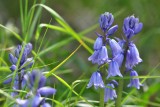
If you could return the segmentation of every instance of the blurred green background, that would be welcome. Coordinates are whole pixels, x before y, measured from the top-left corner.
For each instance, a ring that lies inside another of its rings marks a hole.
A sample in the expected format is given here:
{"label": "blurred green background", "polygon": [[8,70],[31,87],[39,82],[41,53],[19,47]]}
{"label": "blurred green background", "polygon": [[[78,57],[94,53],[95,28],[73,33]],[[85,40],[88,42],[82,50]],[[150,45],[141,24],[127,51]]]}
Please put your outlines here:
{"label": "blurred green background", "polygon": [[[122,37],[123,33],[122,28],[124,18],[131,15],[134,15],[140,19],[144,26],[141,32],[133,38],[139,50],[141,58],[143,59],[143,63],[140,64],[135,68],[141,77],[147,75],[151,72],[150,76],[156,76],[160,75],[160,66],[159,68],[160,57],[160,5],[159,7],[160,1],[158,0],[46,0],[45,5],[49,6],[63,17],[66,21],[76,32],[80,32],[85,30],[97,24],[100,14],[107,12],[113,13],[115,15],[115,19],[114,24],[118,24],[119,26],[118,32],[116,32],[115,36]],[[70,84],[74,81],[78,79],[89,79],[92,73],[92,72],[96,70],[97,66],[92,64],[87,60],[90,55],[91,54],[82,47],[76,53],[76,54],[67,61],[61,68],[56,71],[62,73],[60,76]],[[1,24],[13,30],[18,33],[22,36],[20,17],[20,9],[18,0],[0,0],[0,24]],[[54,63],[47,66],[46,69],[50,70],[56,66],[60,62],[64,60],[70,53],[74,51],[79,44],[80,43],[75,40],[71,42],[60,48],[55,49],[41,56],[41,57],[46,64]],[[140,99],[147,102],[151,102],[160,103],[160,93],[159,95],[160,87],[160,78],[148,78],[144,83],[144,87],[137,91],[133,94]],[[8,53],[11,51],[3,51],[4,47],[10,48],[14,47],[18,44],[22,43],[15,39],[13,35],[3,29],[0,28],[0,52],[2,57],[7,63],[10,66],[8,59]],[[40,51],[56,43],[68,38],[70,36],[65,34],[49,29],[44,39],[42,47]],[[50,14],[44,10],[43,10],[39,19],[39,23],[49,23],[52,18],[51,24],[57,24]],[[83,92],[82,96],[86,97],[93,100],[99,100],[97,96],[99,95],[97,91],[93,89],[87,89]],[[58,91],[56,95],[58,99],[61,94],[66,88],[56,80],[54,78],[50,78],[48,84],[52,84],[53,80]],[[142,105],[148,107],[154,107],[147,103],[142,101],[130,99],[128,97],[128,101],[124,104],[133,104]],[[99,25],[96,28],[84,35],[93,40],[97,39],[96,38],[95,32],[100,32]],[[34,34],[30,42],[32,43],[34,47],[33,49],[37,52],[41,40],[43,35],[39,39],[37,43],[35,41]],[[82,86],[83,86],[87,83],[81,84],[75,90],[78,92],[80,92]],[[133,89],[124,87],[126,92],[129,92]],[[29,0],[29,7],[31,7],[34,1]],[[85,43],[91,47],[91,49],[93,44],[87,42]],[[66,70],[71,71],[70,73],[64,73],[62,72]],[[43,66],[40,62],[37,66]],[[129,82],[129,80],[125,84],[126,87]],[[4,66],[1,61],[1,66]],[[44,33],[43,29],[41,34]]]}

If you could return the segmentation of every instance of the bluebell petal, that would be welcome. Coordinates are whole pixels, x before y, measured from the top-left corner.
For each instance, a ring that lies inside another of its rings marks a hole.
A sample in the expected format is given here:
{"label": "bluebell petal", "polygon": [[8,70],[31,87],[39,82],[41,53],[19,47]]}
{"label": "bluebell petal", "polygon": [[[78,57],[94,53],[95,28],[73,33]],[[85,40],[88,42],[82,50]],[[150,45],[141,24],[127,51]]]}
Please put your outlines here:
{"label": "bluebell petal", "polygon": [[42,87],[38,89],[38,93],[39,93],[43,96],[53,95],[57,92],[56,91],[54,88],[46,87]]}
{"label": "bluebell petal", "polygon": [[25,62],[21,65],[20,69],[21,69],[29,65],[30,65],[30,64],[33,60],[33,58],[27,58]]}
{"label": "bluebell petal", "polygon": [[124,59],[124,54],[122,53],[120,53],[113,58],[115,62],[116,61],[118,63],[119,67],[121,67]]}
{"label": "bluebell petal", "polygon": [[104,102],[108,102],[110,100],[108,99],[113,100],[116,98],[117,98],[116,91],[112,88],[114,88],[114,85],[112,84],[107,84],[107,87],[105,87],[104,100]]}
{"label": "bluebell petal", "polygon": [[44,86],[46,82],[46,77],[42,75],[41,74],[39,83],[38,87],[40,88]]}
{"label": "bluebell petal", "polygon": [[23,64],[26,60],[27,58],[27,51],[25,49],[24,51],[21,58],[20,64],[23,65]]}
{"label": "bluebell petal", "polygon": [[16,58],[20,58],[19,57],[22,47],[21,45],[18,45],[16,49],[15,50],[15,54]]}
{"label": "bluebell petal", "polygon": [[109,29],[107,33],[107,35],[112,35],[117,31],[118,27],[118,25],[115,25]]}
{"label": "bluebell petal", "polygon": [[12,72],[16,70],[16,65],[12,65],[10,68],[10,69]]}
{"label": "bluebell petal", "polygon": [[142,23],[138,23],[135,27],[135,31],[134,32],[135,34],[139,33],[142,29],[143,28],[143,24]]}
{"label": "bluebell petal", "polygon": [[109,63],[108,75],[107,78],[111,77],[112,76],[118,76],[123,77],[119,69],[119,66],[117,62],[113,60]]}
{"label": "bluebell petal", "polygon": [[9,59],[12,64],[16,65],[17,61],[17,58],[15,57],[10,53],[9,55]]}
{"label": "bluebell petal", "polygon": [[101,50],[99,51],[98,62],[99,65],[103,64],[107,62],[108,62],[108,54],[106,46],[102,46]]}
{"label": "bluebell petal", "polygon": [[107,48],[105,46],[101,46],[103,47],[99,50],[95,51],[94,52],[88,59],[90,62],[91,60],[94,65],[96,63],[100,65],[105,63],[108,62],[108,57]]}
{"label": "bluebell petal", "polygon": [[99,50],[95,51],[94,52],[88,59],[90,62],[91,60],[93,64],[97,63],[98,58],[99,54]]}
{"label": "bluebell petal", "polygon": [[25,47],[25,48],[27,51],[27,55],[31,52],[32,48],[32,44],[30,43],[28,43]]}
{"label": "bluebell petal", "polygon": [[32,107],[39,107],[44,98],[43,98],[39,96],[35,96],[32,100],[31,103],[32,101]]}
{"label": "bluebell petal", "polygon": [[127,69],[131,69],[132,67],[130,61],[131,63],[130,58],[130,50],[127,50],[127,51],[126,55],[127,53],[126,57],[126,61],[125,66]]}
{"label": "bluebell petal", "polygon": [[101,74],[98,72],[94,72],[91,77],[89,82],[87,86],[87,88],[89,88],[93,85],[95,88],[96,90],[98,87],[103,88],[104,88],[104,83],[102,79]]}
{"label": "bluebell petal", "polygon": [[114,57],[120,53],[122,53],[122,49],[118,43],[113,39],[110,39],[109,41],[110,49],[111,47],[113,57]]}
{"label": "bluebell petal", "polygon": [[127,39],[129,39],[133,37],[134,35],[134,31],[132,29],[128,29],[126,35]]}
{"label": "bluebell petal", "polygon": [[139,82],[139,78],[135,78],[133,79],[134,76],[138,76],[137,72],[133,70],[132,70],[130,74],[131,78],[130,83],[129,82],[128,87],[134,87],[138,89],[140,89],[140,85],[141,86],[143,85]]}
{"label": "bluebell petal", "polygon": [[140,58],[138,50],[136,46],[134,45],[136,44],[130,43],[129,48],[129,50],[127,50],[126,62],[125,66],[126,64],[126,68],[131,68],[141,62],[142,62],[142,59]]}
{"label": "bluebell petal", "polygon": [[100,35],[96,40],[94,44],[94,50],[97,50],[101,49],[101,48],[103,44],[103,39]]}
{"label": "bluebell petal", "polygon": [[4,84],[8,84],[12,82],[12,78],[10,78],[8,79],[3,82]]}

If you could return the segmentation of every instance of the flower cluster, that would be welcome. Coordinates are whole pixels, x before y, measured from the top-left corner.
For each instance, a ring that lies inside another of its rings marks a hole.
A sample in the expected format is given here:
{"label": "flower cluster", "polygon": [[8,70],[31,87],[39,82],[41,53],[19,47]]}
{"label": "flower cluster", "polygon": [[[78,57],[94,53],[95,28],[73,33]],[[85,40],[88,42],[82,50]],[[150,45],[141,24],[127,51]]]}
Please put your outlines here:
{"label": "flower cluster", "polygon": [[143,26],[143,25],[140,21],[139,23],[139,19],[134,17],[135,16],[131,16],[129,17],[128,17],[124,19],[123,30],[124,33],[126,38],[125,42],[127,43],[127,47],[128,47],[126,50],[126,61],[125,66],[128,72],[129,70],[130,72],[131,79],[130,81],[130,85],[129,83],[128,87],[134,87],[138,89],[140,89],[140,85],[141,86],[143,85],[140,83],[138,78],[134,78],[134,79],[131,77],[138,76],[137,72],[134,69],[133,71],[133,67],[143,61],[142,60],[140,57],[138,50],[136,46],[131,39],[134,35],[140,32]]}
{"label": "flower cluster", "polygon": [[[13,72],[8,76],[9,78],[5,81],[3,82],[6,84],[11,83],[12,81],[12,77],[13,77],[15,70],[16,72],[15,79],[14,81],[13,90],[16,90],[14,91],[22,89],[25,84],[24,80],[25,70],[31,67],[33,63],[33,58],[31,57],[32,58],[27,58],[27,57],[30,53],[32,49],[32,45],[33,44],[29,43],[24,46],[24,47],[20,45],[18,45],[14,52],[14,55],[10,53],[9,55],[9,59],[12,65],[10,68],[10,70]],[[17,92],[10,93],[12,94],[10,95],[14,96],[18,94]],[[19,63],[18,65],[18,61],[19,59]]]}
{"label": "flower cluster", "polygon": [[41,97],[44,96],[53,95],[57,92],[56,91],[55,89],[50,87],[46,87],[44,86],[46,82],[46,78],[45,77],[42,73],[43,72],[34,70],[31,72],[27,72],[29,73],[25,74],[24,78],[27,84],[27,88],[29,88],[30,92],[26,95],[27,99],[23,100],[22,99],[18,99],[16,100],[19,106],[22,107],[30,107],[28,106],[35,107],[40,107],[38,106],[47,107],[51,107],[50,104],[49,104],[45,102],[45,98]]}
{"label": "flower cluster", "polygon": [[[20,45],[18,45],[14,52],[14,55],[10,53],[9,55],[9,59],[12,64],[13,65],[9,68],[12,72],[8,77],[8,79],[3,83],[6,84],[11,83],[13,80],[13,90],[16,90],[10,94],[13,97],[19,97],[19,92],[18,94],[17,90],[23,90],[21,89],[28,91],[28,93],[24,96],[26,97],[16,99],[17,106],[16,104],[13,106],[24,107],[40,107],[38,106],[47,107],[52,107],[47,103],[45,101],[45,97],[41,97],[44,96],[53,95],[57,92],[56,91],[54,88],[48,87],[45,86],[46,81],[46,77],[42,74],[42,72],[35,70],[30,71],[29,67],[30,68],[31,68],[33,64],[33,58],[27,58],[27,57],[30,53],[32,49],[32,44],[30,43],[27,44],[22,46]],[[14,80],[11,79],[13,79],[14,77]],[[14,76],[15,74],[15,77]]]}
{"label": "flower cluster", "polygon": [[[116,25],[112,26],[113,22],[114,22],[114,18],[112,14],[108,12],[106,12],[100,16],[99,21],[100,27],[103,33],[103,35],[96,33],[98,37],[97,38],[93,46],[94,52],[88,59],[90,62],[91,60],[93,64],[98,64],[98,70],[92,74],[91,78],[86,88],[90,88],[93,84],[96,90],[98,87],[106,89],[105,90],[105,94],[104,99],[106,103],[110,98],[112,100],[117,97],[115,89],[118,85],[118,83],[114,80],[110,81],[109,83],[105,85],[105,83],[102,78],[102,76],[106,76],[105,73],[101,71],[100,72],[100,68],[105,66],[105,64],[109,64],[107,75],[106,79],[116,76],[122,77],[125,75],[121,73],[120,68],[125,65],[126,71],[131,71],[130,75],[131,75],[130,85],[129,83],[128,87],[134,86],[138,89],[139,89],[141,85],[138,78],[132,78],[134,76],[138,76],[137,72],[133,70],[133,67],[139,63],[143,61],[142,60],[139,55],[138,49],[137,49],[135,44],[131,40],[132,37],[141,31],[143,24],[139,22],[139,19],[132,16],[125,18],[123,27],[123,31],[125,35],[126,39],[118,39],[120,38],[113,39],[111,35],[112,35],[117,31],[118,27],[118,25]],[[107,51],[106,45],[109,45],[112,55],[110,58]],[[103,74],[105,75],[101,75],[101,74]]]}

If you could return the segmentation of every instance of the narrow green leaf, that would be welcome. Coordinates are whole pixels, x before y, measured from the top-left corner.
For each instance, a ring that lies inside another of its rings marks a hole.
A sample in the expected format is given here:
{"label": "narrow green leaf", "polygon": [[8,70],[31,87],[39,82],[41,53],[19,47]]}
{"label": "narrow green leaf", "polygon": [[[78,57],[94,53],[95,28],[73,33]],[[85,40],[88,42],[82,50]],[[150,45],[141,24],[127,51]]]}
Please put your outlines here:
{"label": "narrow green leaf", "polygon": [[45,5],[41,4],[36,4],[35,7],[38,6],[40,6],[47,10],[57,21],[57,22],[65,28],[80,44],[82,44],[83,47],[87,49],[86,50],[90,52],[91,53],[93,53],[92,49],[89,48],[88,45],[86,45],[75,31],[69,26],[61,16],[52,9],[49,7]]}
{"label": "narrow green leaf", "polygon": [[46,74],[46,78],[47,77],[51,76],[54,71],[55,71],[61,66],[72,56],[73,56],[76,51],[78,51],[78,50],[81,46],[80,44],[70,55],[59,64],[54,68]]}
{"label": "narrow green leaf", "polygon": [[64,80],[60,77],[52,73],[53,76],[55,77],[68,88],[76,95],[81,99],[86,101],[86,103],[90,104],[84,97],[80,96],[77,92],[72,89],[72,87],[70,87],[70,85],[66,82],[64,81],[66,80]]}

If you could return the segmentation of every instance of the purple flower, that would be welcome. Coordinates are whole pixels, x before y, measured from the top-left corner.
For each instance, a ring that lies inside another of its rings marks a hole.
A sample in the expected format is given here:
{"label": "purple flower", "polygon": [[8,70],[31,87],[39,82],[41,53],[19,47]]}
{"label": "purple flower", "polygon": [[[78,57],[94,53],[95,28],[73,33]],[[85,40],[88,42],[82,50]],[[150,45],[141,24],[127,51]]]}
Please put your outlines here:
{"label": "purple flower", "polygon": [[110,39],[109,41],[110,49],[111,47],[113,57],[114,57],[120,53],[122,53],[122,49],[118,43],[113,39]]}
{"label": "purple flower", "polygon": [[102,48],[103,42],[103,37],[102,36],[98,36],[98,37],[95,42],[94,45],[94,50],[98,50]]}
{"label": "purple flower", "polygon": [[45,96],[52,95],[56,93],[56,90],[54,88],[48,87],[43,87],[38,89],[38,93],[43,96]]}
{"label": "purple flower", "polygon": [[115,62],[116,61],[118,63],[119,67],[121,67],[123,62],[124,56],[124,54],[122,52],[120,53],[113,58]]}
{"label": "purple flower", "polygon": [[[23,100],[18,98],[18,99],[16,99],[16,101],[19,107],[39,107],[42,106],[42,107],[47,107],[42,105],[45,105],[46,103],[45,103],[45,98],[43,98],[37,95],[34,96],[28,99]],[[50,107],[49,105],[48,107]],[[47,103],[48,104],[48,103]]]}
{"label": "purple flower", "polygon": [[143,26],[143,25],[140,21],[139,23],[139,19],[134,17],[135,16],[131,16],[129,17],[128,17],[124,19],[123,30],[124,33],[127,38],[128,39],[129,39],[134,35],[140,32]]}
{"label": "purple flower", "polygon": [[12,72],[16,70],[16,65],[12,65],[10,68],[10,69]]}
{"label": "purple flower", "polygon": [[113,22],[114,22],[114,18],[112,14],[108,12],[106,12],[100,16],[99,21],[100,27],[103,31],[104,32],[109,28],[110,28]]}
{"label": "purple flower", "polygon": [[116,91],[114,89],[114,85],[111,83],[106,85],[108,86],[106,87],[105,88],[104,101],[104,102],[108,102],[109,98],[111,100],[115,100],[113,99],[117,98]]}
{"label": "purple flower", "polygon": [[101,49],[96,51],[96,49],[94,52],[88,59],[90,62],[91,60],[94,65],[96,63],[100,65],[105,63],[108,62],[108,57],[107,48],[104,46],[103,45]]}
{"label": "purple flower", "polygon": [[115,25],[109,29],[107,33],[107,36],[113,35],[117,30],[118,29],[118,25]]}
{"label": "purple flower", "polygon": [[[46,77],[40,72],[42,71],[33,70],[32,72],[28,72],[24,77],[24,78],[27,83],[28,87],[33,90],[35,90],[35,88],[38,89],[42,87],[44,87],[44,86],[46,82]],[[37,83],[37,87],[34,87],[36,83]]]}
{"label": "purple flower", "polygon": [[[14,52],[14,55],[10,53],[9,55],[9,59],[12,64],[12,67],[11,65],[10,69],[12,72],[12,73],[6,81],[4,81],[4,83],[8,83],[12,82],[12,76],[13,72],[17,69],[16,76],[15,76],[13,89],[16,90],[22,89],[24,87],[25,83],[23,77],[25,73],[24,70],[28,68],[30,68],[33,63],[33,58],[27,58],[27,57],[31,51],[32,49],[32,45],[33,44],[29,43],[25,45],[24,48],[23,53],[22,50],[22,46],[20,45],[18,45]],[[12,96],[14,96],[18,94],[18,92],[14,92],[10,94],[12,94]],[[16,66],[17,63],[19,59],[20,61],[20,63],[17,68],[17,64]],[[20,55],[22,51],[22,54],[21,59],[20,59]]]}
{"label": "purple flower", "polygon": [[[25,81],[26,81],[29,88],[30,89],[32,89],[30,90],[36,93],[41,95],[42,96],[47,96],[52,94],[52,95],[56,93],[56,90],[54,88],[48,87],[44,87],[44,86],[46,82],[46,78],[39,70],[39,72],[35,70],[31,71],[33,72],[28,72],[24,77]],[[36,86],[38,87],[35,87]]]}
{"label": "purple flower", "polygon": [[138,78],[133,78],[134,76],[138,76],[137,72],[133,70],[132,70],[130,74],[131,78],[130,83],[129,82],[128,87],[134,87],[138,89],[140,89],[140,85],[141,86],[143,85],[140,83]]}
{"label": "purple flower", "polygon": [[104,88],[104,83],[102,79],[101,74],[97,71],[93,73],[87,86],[87,88],[90,88],[93,84],[96,90],[98,87],[103,88]]}
{"label": "purple flower", "polygon": [[129,50],[127,50],[126,62],[126,66],[125,64],[126,68],[130,69],[131,68],[137,64],[143,61],[142,60],[141,58],[140,58],[138,50],[135,44],[131,43],[129,45]]}
{"label": "purple flower", "polygon": [[9,59],[12,64],[16,65],[16,64],[18,60],[16,57],[14,57],[10,52],[9,57]]}
{"label": "purple flower", "polygon": [[111,77],[112,76],[117,76],[117,75],[121,77],[123,77],[121,73],[120,74],[119,66],[117,62],[113,60],[111,60],[111,62],[109,64],[108,74],[107,78]]}

